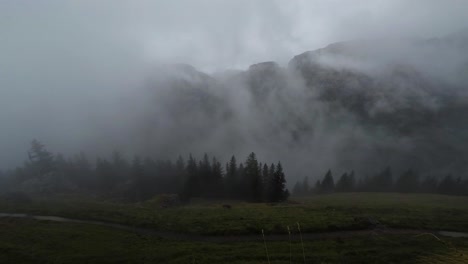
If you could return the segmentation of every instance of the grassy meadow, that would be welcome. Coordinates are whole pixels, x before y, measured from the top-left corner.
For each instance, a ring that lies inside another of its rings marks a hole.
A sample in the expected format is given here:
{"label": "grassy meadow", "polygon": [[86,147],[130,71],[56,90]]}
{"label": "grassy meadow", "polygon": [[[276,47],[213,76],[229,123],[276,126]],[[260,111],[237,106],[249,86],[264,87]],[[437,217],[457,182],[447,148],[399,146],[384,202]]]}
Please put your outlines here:
{"label": "grassy meadow", "polygon": [[[298,221],[304,232],[314,232],[363,229],[369,227],[369,223],[366,219],[373,219],[386,226],[396,228],[404,228],[458,231],[468,231],[468,197],[416,194],[374,193],[351,193],[343,194],[322,195],[303,198],[292,198],[290,203],[282,204],[256,204],[224,201],[226,202],[195,201],[190,205],[162,208],[156,199],[138,204],[129,204],[78,197],[59,196],[52,198],[35,199],[31,202],[15,203],[0,200],[0,212],[19,213],[26,213],[40,215],[52,215],[80,219],[97,220],[167,231],[207,235],[225,235],[258,234],[263,230],[267,233],[287,233],[287,226],[295,226]],[[223,208],[222,204],[230,204],[233,208],[227,209]]]}
{"label": "grassy meadow", "polygon": [[[179,241],[172,241],[99,226],[63,223],[56,223],[21,219],[3,218],[0,222],[0,263],[240,263],[269,263],[263,242],[214,243]],[[444,238],[442,242],[429,235],[416,236],[386,235],[375,234],[342,239],[341,238],[304,241],[304,255],[302,253],[302,245],[296,237],[290,245],[288,241],[280,242],[267,242],[268,254],[271,263],[304,263],[304,256],[307,263],[465,263],[468,259],[468,240],[464,239]]]}
{"label": "grassy meadow", "polygon": [[[196,201],[189,205],[163,209],[157,199],[138,204],[131,204],[72,196],[59,196],[19,202],[0,200],[0,212],[59,216],[78,219],[97,220],[163,231],[201,235],[223,236],[230,235],[251,235],[258,240],[221,243],[163,239],[151,234],[144,234],[107,227],[87,224],[61,223],[28,219],[0,218],[0,263],[268,263],[265,245],[261,240],[262,228],[266,237],[275,234],[287,234],[287,225],[292,228],[292,241],[266,241],[270,263],[305,263],[297,228],[299,222],[303,233],[367,229],[372,227],[367,219],[372,219],[387,227],[438,230],[468,231],[468,197],[416,194],[351,193],[324,195],[292,199],[288,204],[252,204],[229,201],[220,202]],[[468,238],[437,237],[428,233],[414,234],[398,234],[372,232],[360,235],[307,240],[303,240],[306,263],[468,263]],[[231,204],[231,209],[224,209],[222,204]]]}

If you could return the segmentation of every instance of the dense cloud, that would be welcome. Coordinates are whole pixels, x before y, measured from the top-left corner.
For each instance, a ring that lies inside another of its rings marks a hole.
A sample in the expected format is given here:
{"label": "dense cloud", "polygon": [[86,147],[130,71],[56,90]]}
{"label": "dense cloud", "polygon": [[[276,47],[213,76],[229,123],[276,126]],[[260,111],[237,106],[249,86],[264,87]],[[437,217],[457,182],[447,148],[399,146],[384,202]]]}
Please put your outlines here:
{"label": "dense cloud", "polygon": [[[376,167],[402,163],[411,154],[435,151],[421,149],[429,137],[412,128],[405,135],[397,126],[381,126],[382,123],[406,124],[399,116],[410,116],[413,124],[420,116],[408,111],[408,106],[418,105],[423,113],[447,107],[446,94],[463,98],[466,81],[466,57],[460,56],[466,48],[455,34],[468,25],[465,11],[468,5],[465,1],[422,1],[235,1],[227,3],[223,1],[1,1],[0,6],[0,30],[3,40],[0,44],[0,122],[2,126],[0,137],[0,167],[11,168],[23,161],[31,138],[40,138],[53,152],[75,153],[83,150],[91,155],[103,155],[117,149],[131,156],[134,152],[171,158],[179,154],[208,152],[224,158],[233,153],[242,157],[252,150],[268,161],[284,160],[286,167],[296,177],[304,177],[306,167],[314,166],[316,174],[331,167],[342,169],[359,168],[378,152],[385,152]],[[287,66],[291,58],[306,51],[322,48],[331,43],[352,40],[319,58],[321,74],[316,71],[298,73]],[[357,94],[357,103],[344,104],[328,93],[323,94],[320,78],[342,82],[336,92],[342,95],[350,93],[345,102]],[[450,137],[448,141],[438,142],[446,152],[460,153],[455,144]],[[441,164],[458,167],[455,163],[442,159]],[[263,61],[277,61],[253,67],[248,66]],[[367,92],[376,87],[382,89],[373,94]]]}

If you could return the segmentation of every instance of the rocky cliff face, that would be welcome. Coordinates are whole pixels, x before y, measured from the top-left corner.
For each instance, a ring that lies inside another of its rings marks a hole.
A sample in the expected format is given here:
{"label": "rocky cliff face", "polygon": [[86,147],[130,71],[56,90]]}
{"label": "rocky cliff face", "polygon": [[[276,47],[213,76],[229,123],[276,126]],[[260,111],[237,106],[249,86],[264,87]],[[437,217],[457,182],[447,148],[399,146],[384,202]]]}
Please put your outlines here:
{"label": "rocky cliff face", "polygon": [[150,136],[152,141],[165,142],[158,145],[177,153],[185,153],[189,151],[209,151],[219,153],[243,153],[254,150],[267,159],[285,161],[286,168],[298,176],[311,175],[330,169],[345,170],[354,169],[365,174],[389,165],[402,170],[410,167],[428,173],[441,174],[449,172],[463,174],[468,172],[468,104],[467,95],[468,57],[466,53],[468,34],[462,33],[444,38],[427,40],[371,40],[337,43],[318,50],[305,52],[292,58],[287,67],[282,67],[274,62],[265,62],[252,65],[246,71],[232,72],[226,77],[212,77],[186,65],[180,65],[160,71],[152,84],[156,95],[153,103],[158,110],[148,116],[157,120],[151,130],[159,136]]}

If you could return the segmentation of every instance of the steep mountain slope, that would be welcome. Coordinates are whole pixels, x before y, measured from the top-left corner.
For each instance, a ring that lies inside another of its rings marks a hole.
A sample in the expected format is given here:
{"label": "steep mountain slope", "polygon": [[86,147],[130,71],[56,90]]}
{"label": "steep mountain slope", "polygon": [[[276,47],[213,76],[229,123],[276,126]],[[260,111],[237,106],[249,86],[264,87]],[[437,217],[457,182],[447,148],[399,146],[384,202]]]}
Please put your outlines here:
{"label": "steep mountain slope", "polygon": [[468,57],[466,53],[468,34],[463,32],[438,39],[368,40],[336,43],[319,50],[311,51],[295,56],[285,69],[274,62],[265,62],[252,65],[247,70],[211,77],[187,65],[167,66],[157,72],[151,82],[151,111],[146,111],[145,123],[147,140],[171,154],[184,153],[188,151],[244,154],[252,150],[271,161],[282,160],[293,176],[318,176],[329,168],[340,171],[353,169],[362,174],[371,173],[388,165],[394,167],[396,171],[413,168],[425,173],[442,174],[451,172],[463,177],[468,171],[468,126],[467,73]]}

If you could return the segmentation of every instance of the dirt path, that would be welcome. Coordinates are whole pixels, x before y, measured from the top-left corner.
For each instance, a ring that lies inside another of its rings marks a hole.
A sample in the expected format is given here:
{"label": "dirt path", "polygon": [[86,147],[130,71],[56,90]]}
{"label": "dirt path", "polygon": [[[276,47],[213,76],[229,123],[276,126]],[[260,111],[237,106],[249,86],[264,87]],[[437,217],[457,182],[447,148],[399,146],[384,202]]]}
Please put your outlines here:
{"label": "dirt path", "polygon": [[[187,234],[165,231],[160,231],[153,229],[136,227],[132,226],[100,221],[84,220],[75,219],[53,216],[44,216],[23,214],[5,213],[0,213],[0,218],[15,218],[34,219],[40,221],[46,221],[81,224],[90,224],[114,228],[133,232],[144,235],[152,235],[166,239],[173,240],[180,240],[219,243],[236,242],[263,241],[261,234],[257,235],[219,236],[209,236],[193,234]],[[468,237],[468,233],[460,232],[410,229],[377,228],[373,229],[342,231],[336,231],[312,233],[303,233],[301,237],[305,240],[313,240],[335,238],[346,238],[365,235],[392,234],[407,234],[405,235],[431,234],[439,236],[458,237]],[[272,235],[265,235],[265,240],[270,241],[288,241],[290,237],[286,234],[274,234]],[[299,238],[299,234],[292,234],[291,237],[294,240]]]}

